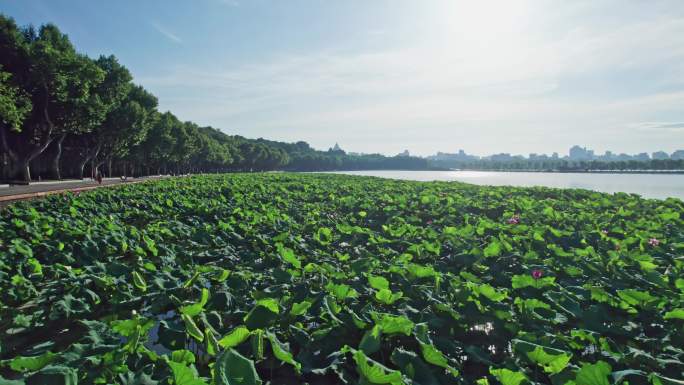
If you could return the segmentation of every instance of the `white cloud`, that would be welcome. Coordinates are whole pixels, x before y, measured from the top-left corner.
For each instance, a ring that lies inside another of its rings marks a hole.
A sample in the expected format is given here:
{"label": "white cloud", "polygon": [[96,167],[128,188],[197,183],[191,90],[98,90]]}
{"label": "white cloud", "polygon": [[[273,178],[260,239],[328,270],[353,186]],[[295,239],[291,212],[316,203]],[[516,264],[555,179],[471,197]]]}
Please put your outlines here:
{"label": "white cloud", "polygon": [[155,31],[156,30],[168,39],[176,43],[181,44],[183,43],[182,39],[160,24],[157,22],[153,21],[149,23],[154,27]]}
{"label": "white cloud", "polygon": [[641,122],[632,125],[633,128],[639,131],[652,132],[657,131],[663,132],[680,133],[684,133],[684,122]]}
{"label": "white cloud", "polygon": [[[609,145],[612,140],[626,151],[645,145],[634,122],[661,121],[665,115],[677,114],[684,102],[684,78],[684,46],[676,36],[684,36],[684,18],[675,14],[661,13],[642,18],[615,15],[619,22],[607,23],[589,18],[597,12],[592,1],[548,9],[532,0],[517,2],[493,15],[488,7],[467,8],[467,12],[445,8],[442,13],[454,13],[404,47],[367,52],[321,51],[304,54],[275,54],[265,61],[249,63],[231,70],[176,68],[162,74],[141,79],[144,85],[174,96],[160,101],[183,118],[226,128],[241,127],[245,135],[291,140],[305,139],[322,148],[336,141],[348,144],[351,150],[395,152],[407,147],[414,152],[427,154],[468,143],[477,151],[555,151],[575,142],[590,145]],[[654,145],[670,149],[684,143],[663,131]],[[605,86],[592,81],[620,71],[645,76],[610,80]],[[403,138],[391,146],[369,140],[378,137]],[[512,132],[526,140],[492,142],[491,138],[504,138]],[[594,92],[599,85],[605,93]]]}

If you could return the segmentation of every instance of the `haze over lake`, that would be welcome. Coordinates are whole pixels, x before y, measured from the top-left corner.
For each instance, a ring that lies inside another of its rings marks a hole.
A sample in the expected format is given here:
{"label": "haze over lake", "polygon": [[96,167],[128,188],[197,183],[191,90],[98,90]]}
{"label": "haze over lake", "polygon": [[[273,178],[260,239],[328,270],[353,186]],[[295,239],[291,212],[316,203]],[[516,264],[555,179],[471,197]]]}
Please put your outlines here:
{"label": "haze over lake", "polygon": [[350,171],[336,172],[342,174],[372,176],[405,180],[428,181],[457,181],[481,185],[540,186],[562,188],[578,188],[610,193],[620,192],[635,193],[647,198],[664,199],[670,197],[684,199],[684,175],[639,174],[566,173],[521,172],[456,171],[393,171],[377,170],[375,171]]}

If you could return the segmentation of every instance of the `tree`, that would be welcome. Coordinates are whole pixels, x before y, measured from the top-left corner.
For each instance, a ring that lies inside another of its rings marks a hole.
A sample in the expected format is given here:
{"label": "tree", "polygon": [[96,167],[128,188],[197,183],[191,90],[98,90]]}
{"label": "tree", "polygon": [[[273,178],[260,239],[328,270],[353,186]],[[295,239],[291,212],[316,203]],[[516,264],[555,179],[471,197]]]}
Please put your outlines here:
{"label": "tree", "polygon": [[128,159],[132,148],[140,144],[146,137],[150,128],[154,122],[154,117],[156,112],[157,98],[138,85],[130,87],[128,92],[118,106],[109,112],[103,125],[104,129],[101,131],[100,146],[101,162],[108,161],[110,166],[108,174],[112,175],[111,163],[113,158]]}
{"label": "tree", "polygon": [[135,150],[135,157],[137,161],[144,164],[149,176],[151,168],[155,168],[157,173],[166,172],[168,165],[173,160],[173,154],[172,152],[175,147],[177,139],[174,136],[174,130],[173,126],[181,123],[173,114],[168,112],[154,114],[153,122],[145,139]]}
{"label": "tree", "polygon": [[91,88],[103,80],[103,73],[87,57],[77,54],[67,36],[61,33],[57,27],[51,24],[43,25],[37,33],[32,27],[19,30],[11,19],[0,17],[0,46],[2,65],[15,76],[22,91],[31,96],[33,108],[20,129],[13,132],[4,132],[10,157],[15,160],[13,174],[28,182],[31,178],[29,164],[49,146],[54,139],[80,127],[76,122],[89,98]]}
{"label": "tree", "polygon": [[[11,130],[18,131],[21,127],[25,118],[31,110],[32,106],[30,99],[23,91],[11,83],[11,74],[3,71],[0,65],[0,143],[2,151],[2,162],[3,178],[9,177],[3,173],[8,168],[10,154],[15,155],[10,151],[6,136],[6,132]],[[16,159],[11,160],[16,161]]]}
{"label": "tree", "polygon": [[[85,164],[90,161],[91,168],[95,169],[101,151],[104,145],[115,138],[115,133],[111,132],[118,129],[117,124],[113,124],[113,120],[110,116],[122,103],[132,87],[131,81],[132,77],[127,69],[119,63],[114,56],[103,56],[92,62],[103,74],[102,81],[92,88],[89,97],[73,109],[74,115],[71,120],[79,125],[80,130],[74,129],[70,131],[78,135],[71,135],[70,147],[78,152],[79,159],[77,169],[78,178],[83,178],[83,172]],[[54,164],[57,169],[58,175],[58,164]]]}

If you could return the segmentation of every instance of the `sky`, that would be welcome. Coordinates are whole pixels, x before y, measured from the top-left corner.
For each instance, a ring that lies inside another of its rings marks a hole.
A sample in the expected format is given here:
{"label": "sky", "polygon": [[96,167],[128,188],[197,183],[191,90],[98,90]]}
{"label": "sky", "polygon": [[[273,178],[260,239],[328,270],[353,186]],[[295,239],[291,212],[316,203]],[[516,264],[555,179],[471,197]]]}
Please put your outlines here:
{"label": "sky", "polygon": [[321,150],[338,143],[346,151],[395,154],[406,149],[419,156],[460,150],[480,155],[504,152],[518,154],[558,152],[563,155],[576,143],[596,150],[632,153],[684,149],[684,0],[469,0],[128,0],[106,1],[74,0],[0,0],[0,12],[13,17],[20,25],[53,22],[69,36],[78,50],[92,57],[113,54],[133,73],[134,80],[159,97],[159,110],[170,110],[181,119],[219,128],[227,133],[292,142],[302,140]]}

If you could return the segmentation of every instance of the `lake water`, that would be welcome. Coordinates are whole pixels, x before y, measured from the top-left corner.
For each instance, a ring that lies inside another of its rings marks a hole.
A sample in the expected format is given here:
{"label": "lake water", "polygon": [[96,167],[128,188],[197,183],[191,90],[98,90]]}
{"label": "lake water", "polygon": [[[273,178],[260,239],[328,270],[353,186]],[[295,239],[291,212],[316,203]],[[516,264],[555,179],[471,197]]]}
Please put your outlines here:
{"label": "lake water", "polygon": [[684,199],[684,175],[678,174],[665,175],[661,174],[629,174],[587,173],[553,173],[531,172],[499,172],[477,171],[379,171],[354,171],[336,172],[342,174],[372,176],[395,179],[423,181],[459,181],[478,185],[541,186],[560,188],[578,188],[610,193],[619,192],[635,193],[647,198],[655,198],[662,199],[670,197]]}

